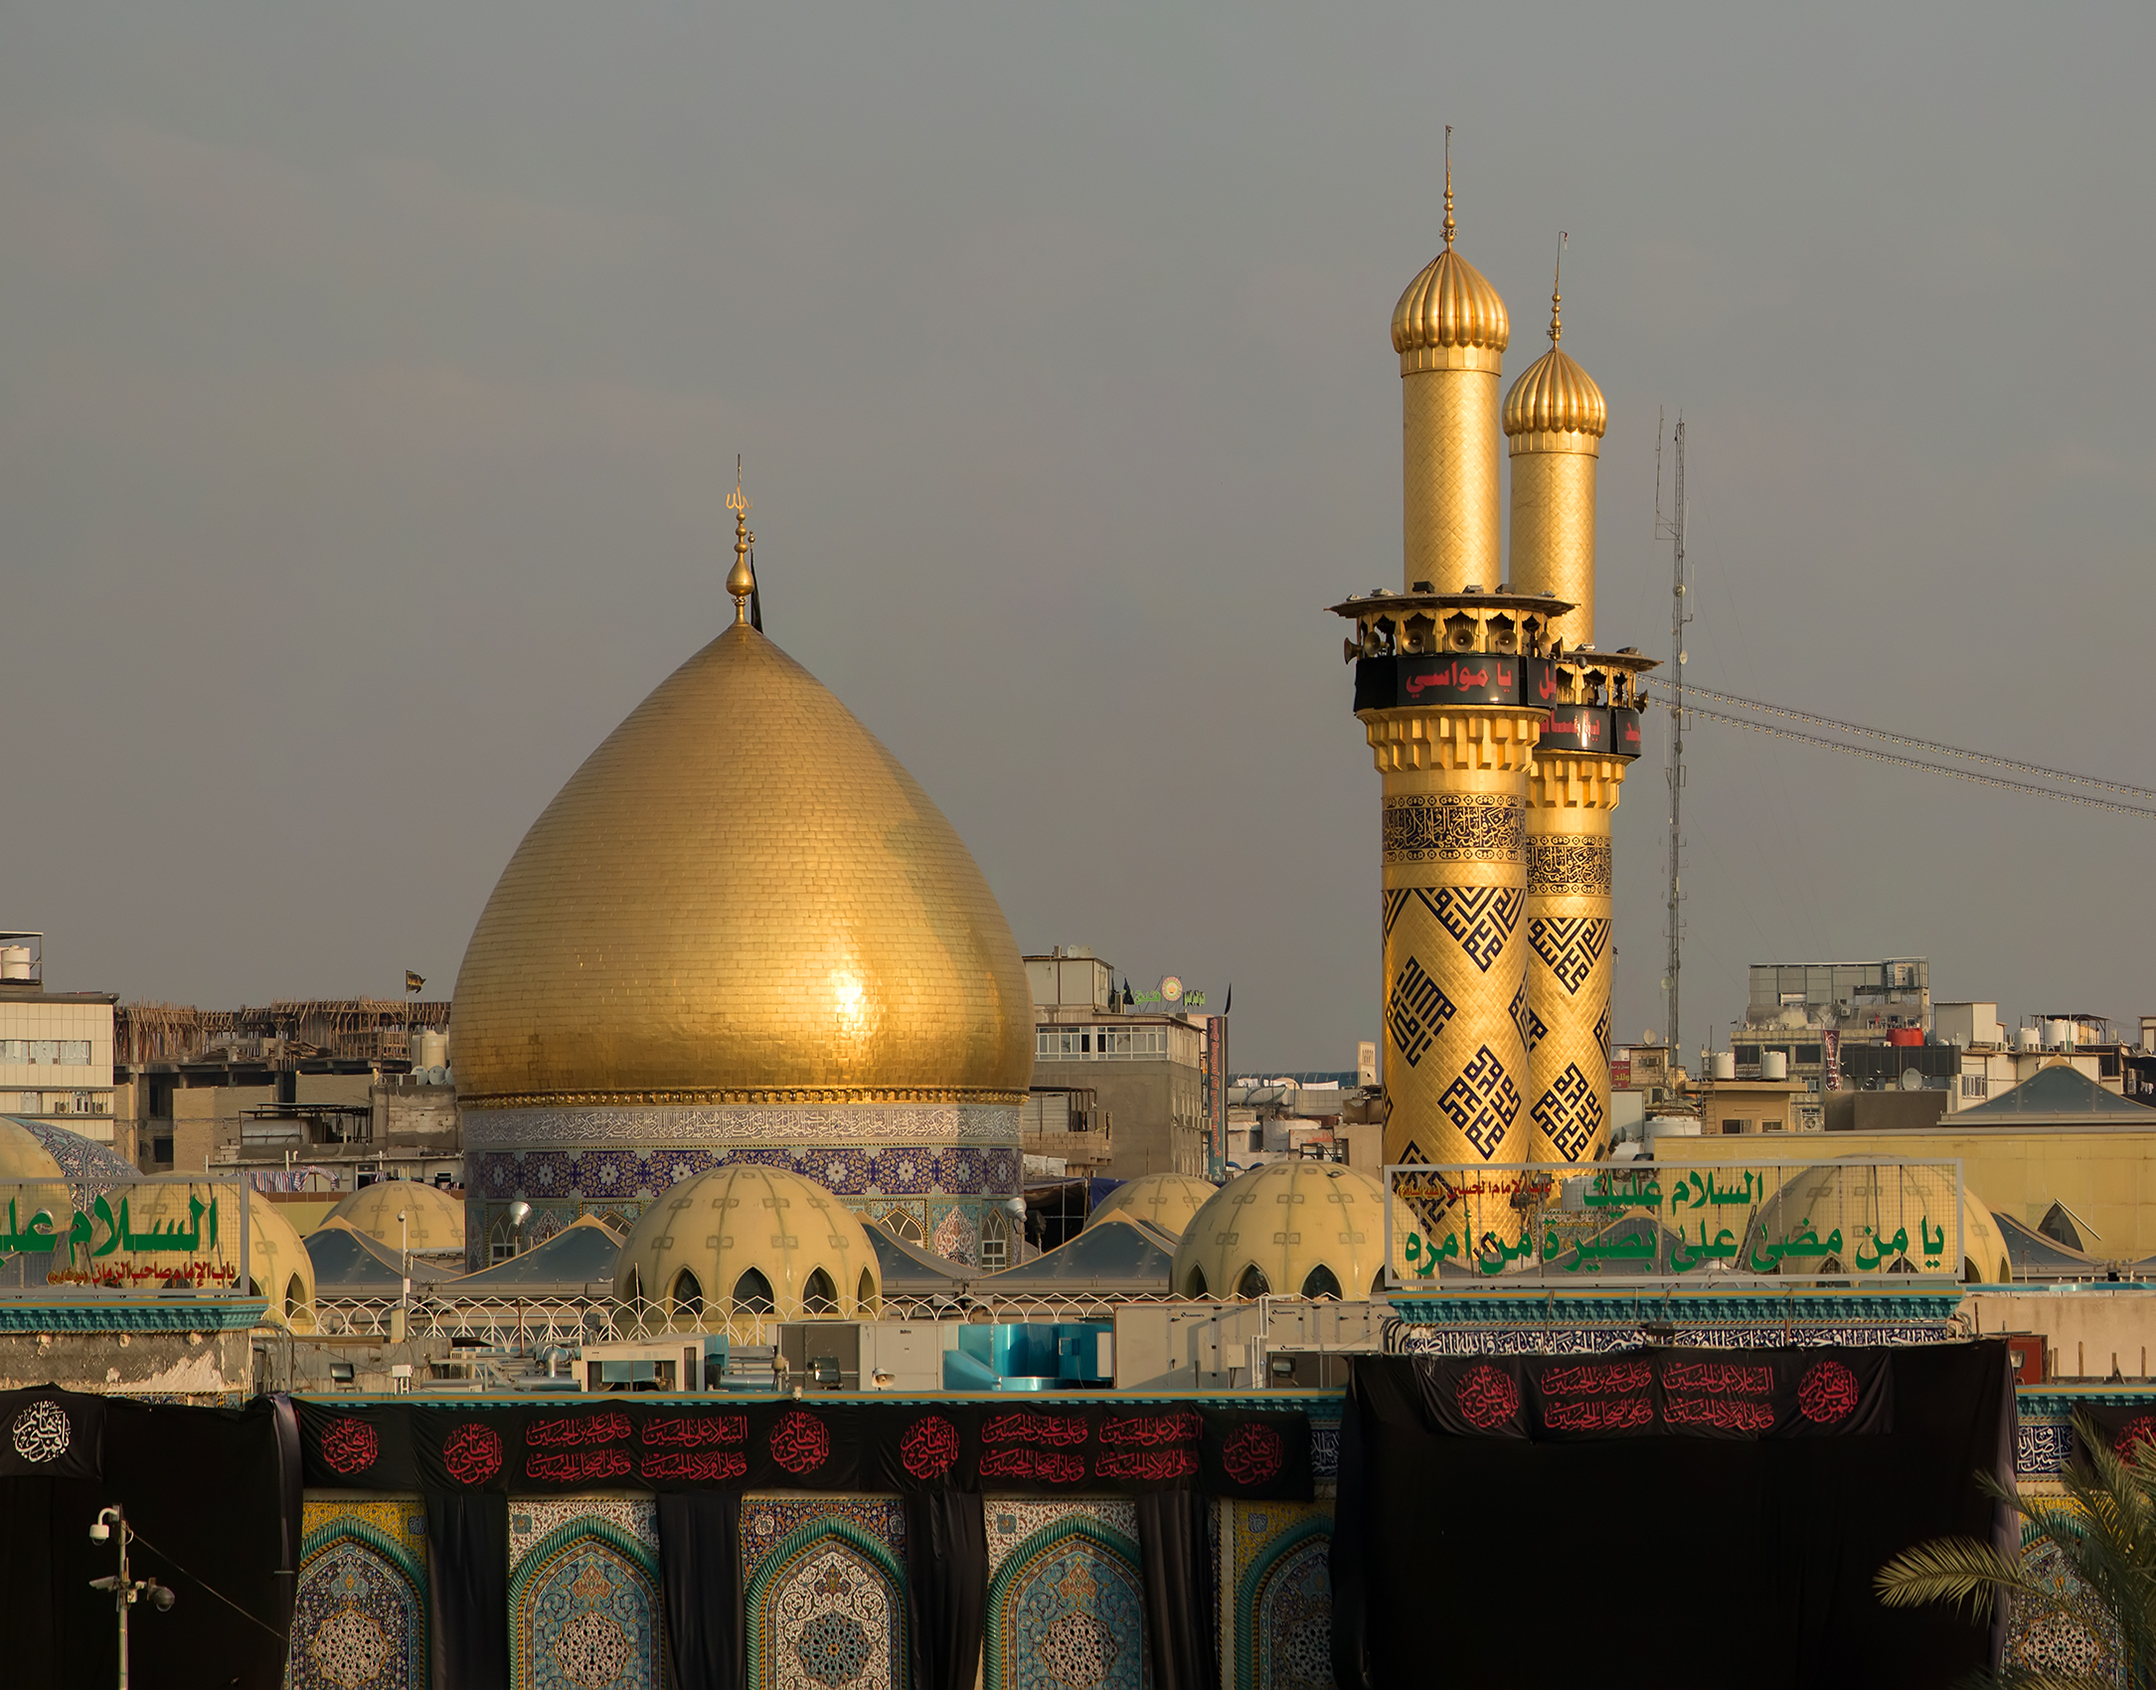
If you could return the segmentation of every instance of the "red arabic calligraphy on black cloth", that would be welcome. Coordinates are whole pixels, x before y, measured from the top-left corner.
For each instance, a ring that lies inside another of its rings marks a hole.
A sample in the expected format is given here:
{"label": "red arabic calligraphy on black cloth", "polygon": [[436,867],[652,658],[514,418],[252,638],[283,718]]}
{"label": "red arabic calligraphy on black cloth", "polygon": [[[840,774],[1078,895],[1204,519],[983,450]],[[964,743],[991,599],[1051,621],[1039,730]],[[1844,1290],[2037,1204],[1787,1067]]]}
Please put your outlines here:
{"label": "red arabic calligraphy on black cloth", "polygon": [[1159,1488],[1256,1499],[1307,1500],[1311,1494],[1309,1425],[1301,1411],[1090,1402],[1020,1407],[989,1401],[734,1400],[707,1406],[693,1398],[625,1396],[540,1405],[298,1403],[300,1447],[308,1482],[324,1488],[541,1494],[599,1488],[861,1491],[892,1493],[945,1490],[1059,1494],[1086,1488],[1135,1494]]}
{"label": "red arabic calligraphy on black cloth", "polygon": [[1430,1430],[1451,1436],[1527,1438],[1542,1441],[1649,1435],[1737,1438],[1873,1435],[1892,1429],[1892,1375],[1881,1349],[1795,1348],[1744,1353],[1644,1348],[1589,1360],[1553,1357],[1424,1358],[1416,1363],[1422,1411]]}

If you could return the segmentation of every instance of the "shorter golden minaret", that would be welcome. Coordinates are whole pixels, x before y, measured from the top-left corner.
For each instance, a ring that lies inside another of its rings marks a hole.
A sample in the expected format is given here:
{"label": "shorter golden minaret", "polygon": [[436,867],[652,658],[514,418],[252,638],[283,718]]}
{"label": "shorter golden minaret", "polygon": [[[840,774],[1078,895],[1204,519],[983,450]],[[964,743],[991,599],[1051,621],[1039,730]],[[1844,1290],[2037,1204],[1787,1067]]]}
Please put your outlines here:
{"label": "shorter golden minaret", "polygon": [[1563,662],[1546,658],[1528,665],[1530,696],[1548,708],[1527,779],[1525,948],[1528,999],[1526,1112],[1536,1161],[1573,1162],[1597,1159],[1606,1148],[1610,1100],[1608,1048],[1613,967],[1611,823],[1627,761],[1613,744],[1612,683],[1628,676],[1627,660],[1594,655],[1595,490],[1598,444],[1608,422],[1606,402],[1592,378],[1561,350],[1561,234],[1558,276],[1553,286],[1549,352],[1523,373],[1506,398],[1502,422],[1511,444],[1511,580],[1517,592],[1547,594],[1572,607],[1548,620],[1549,649],[1572,648]]}
{"label": "shorter golden minaret", "polygon": [[1565,236],[1561,235],[1557,282],[1553,284],[1549,351],[1523,373],[1506,397],[1501,425],[1509,441],[1511,478],[1510,582],[1515,591],[1545,593],[1569,602],[1574,608],[1551,621],[1548,633],[1570,647],[1594,640],[1596,483],[1599,443],[1607,424],[1607,402],[1590,376],[1561,349],[1561,258]]}

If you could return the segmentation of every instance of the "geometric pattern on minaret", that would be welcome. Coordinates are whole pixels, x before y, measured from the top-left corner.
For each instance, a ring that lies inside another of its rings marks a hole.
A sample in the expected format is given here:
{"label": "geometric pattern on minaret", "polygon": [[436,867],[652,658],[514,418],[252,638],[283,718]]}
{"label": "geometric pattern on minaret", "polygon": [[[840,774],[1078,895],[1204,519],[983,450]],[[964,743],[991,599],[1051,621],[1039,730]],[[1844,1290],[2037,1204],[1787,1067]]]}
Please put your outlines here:
{"label": "geometric pattern on minaret", "polygon": [[1606,1151],[1610,1112],[1609,1028],[1613,969],[1611,821],[1627,760],[1612,754],[1608,711],[1596,708],[1611,678],[1594,657],[1596,468],[1608,407],[1597,385],[1561,348],[1561,293],[1553,288],[1549,351],[1518,378],[1505,401],[1501,423],[1509,442],[1511,476],[1510,583],[1513,591],[1553,595],[1573,607],[1548,622],[1554,646],[1569,646],[1571,661],[1530,663],[1529,690],[1551,709],[1526,781],[1526,972],[1530,1016],[1527,1096],[1533,1161],[1574,1162],[1599,1159]]}

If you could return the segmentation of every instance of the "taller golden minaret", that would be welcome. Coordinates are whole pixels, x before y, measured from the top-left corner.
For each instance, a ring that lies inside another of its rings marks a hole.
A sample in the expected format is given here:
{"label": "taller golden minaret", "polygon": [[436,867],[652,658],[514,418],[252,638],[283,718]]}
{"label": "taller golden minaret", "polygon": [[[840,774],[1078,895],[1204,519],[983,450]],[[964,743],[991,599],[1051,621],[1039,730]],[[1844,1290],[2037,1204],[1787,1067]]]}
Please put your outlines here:
{"label": "taller golden minaret", "polygon": [[[1542,710],[1523,697],[1523,616],[1539,608],[1499,592],[1498,378],[1510,328],[1504,305],[1492,286],[1456,251],[1449,162],[1443,249],[1402,294],[1391,323],[1403,379],[1405,580],[1403,590],[1334,607],[1356,619],[1357,710],[1383,782],[1382,936],[1386,1161],[1435,1163],[1526,1160],[1525,787]],[[1501,1205],[1492,1226],[1515,1219]]]}
{"label": "taller golden minaret", "polygon": [[[1514,433],[1513,570],[1501,568],[1498,516],[1499,373],[1510,327],[1499,295],[1456,251],[1448,161],[1444,249],[1402,294],[1391,323],[1403,379],[1405,583],[1332,606],[1355,626],[1343,653],[1355,669],[1355,708],[1381,776],[1384,1153],[1387,1164],[1468,1165],[1582,1160],[1602,1148],[1608,1116],[1609,826],[1622,761],[1640,749],[1634,674],[1651,664],[1630,650],[1605,656],[1591,649],[1594,457],[1607,413],[1595,384],[1555,347],[1516,385],[1504,416],[1527,419]],[[1529,1265],[1542,1251],[1516,1199],[1547,1184],[1534,1170],[1473,1180],[1435,1168],[1408,1197],[1414,1219],[1396,1232],[1394,1269],[1412,1281],[1436,1276],[1441,1259],[1478,1275]]]}
{"label": "taller golden minaret", "polygon": [[1500,480],[1497,404],[1502,357],[1510,335],[1504,302],[1481,274],[1456,253],[1448,125],[1443,250],[1410,284],[1397,303],[1392,322],[1392,343],[1400,358],[1403,416],[1404,588],[1455,594],[1471,586],[1492,590],[1502,578],[1499,519]]}
{"label": "taller golden minaret", "polygon": [[1535,1161],[1574,1162],[1599,1158],[1606,1148],[1610,1101],[1608,1042],[1613,964],[1611,823],[1627,759],[1614,754],[1608,710],[1596,708],[1612,677],[1612,662],[1594,654],[1596,470],[1608,407],[1594,380],[1561,347],[1561,264],[1551,300],[1550,349],[1520,376],[1506,398],[1501,422],[1511,450],[1511,587],[1565,601],[1571,608],[1548,618],[1549,655],[1528,665],[1529,695],[1549,707],[1527,783],[1526,963],[1530,1014],[1527,1097]]}

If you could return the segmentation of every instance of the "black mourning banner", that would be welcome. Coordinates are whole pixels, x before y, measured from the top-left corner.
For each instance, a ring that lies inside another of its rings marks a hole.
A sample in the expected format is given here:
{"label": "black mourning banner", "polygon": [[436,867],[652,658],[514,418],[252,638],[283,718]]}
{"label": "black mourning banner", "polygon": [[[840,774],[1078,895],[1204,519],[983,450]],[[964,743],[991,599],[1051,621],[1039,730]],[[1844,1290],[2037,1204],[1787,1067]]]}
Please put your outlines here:
{"label": "black mourning banner", "polygon": [[46,1388],[0,1393],[0,1478],[98,1479],[101,1475],[105,1401],[102,1397]]}
{"label": "black mourning banner", "polygon": [[306,1401],[298,1405],[307,1484],[317,1488],[540,1494],[596,1489],[916,1492],[950,1490],[1042,1495],[1196,1489],[1219,1495],[1305,1500],[1311,1496],[1308,1422],[1298,1411],[1217,1411],[1182,1405],[899,1402],[667,1400],[605,1396],[510,1408]]}
{"label": "black mourning banner", "polygon": [[1559,1442],[1625,1437],[1672,1436],[1743,1439],[1876,1435],[1893,1430],[1893,1376],[1884,1350],[1827,1347],[1765,1350],[1644,1348],[1601,1355],[1423,1359],[1416,1368],[1419,1400],[1427,1427],[1443,1435]]}
{"label": "black mourning banner", "polygon": [[[2015,1402],[2003,1339],[1861,1351],[1831,1348],[1654,1352],[1652,1403],[1661,1426],[1549,1441],[1538,1435],[1448,1435],[1431,1410],[1431,1375],[1459,1379],[1481,1364],[1520,1388],[1519,1427],[1559,1402],[1620,1402],[1641,1394],[1620,1375],[1589,1382],[1551,1376],[1563,1367],[1627,1365],[1635,1355],[1446,1360],[1357,1355],[1343,1428],[1331,1563],[1336,1682],[1344,1689],[1428,1683],[1438,1661],[1448,1683],[1638,1685],[1741,1682],[1751,1690],[1813,1690],[1826,1685],[1945,1687],[1996,1661],[1997,1637],[1950,1608],[1894,1609],[1880,1604],[1872,1582],[1880,1565],[1925,1538],[1959,1534],[1997,1541],[2001,1514],[1976,1475],[2012,1482]],[[1891,1396],[1891,1421],[1875,1436],[1766,1432],[1701,1436],[1695,1423],[1667,1424],[1671,1402],[1755,1403],[1758,1377],[1710,1378],[1690,1371],[1704,1354],[1724,1364],[1773,1364],[1777,1420],[1817,1363],[1845,1365],[1856,1382],[1858,1405],[1830,1426],[1862,1423],[1871,1385]],[[1680,1576],[1685,1613],[1713,1616],[1705,1627],[1616,1610],[1554,1625],[1552,1601],[1563,1580],[1514,1550],[1542,1519],[1596,1521],[1580,1533],[1554,1532],[1564,1573],[1590,1566],[1617,1580]]]}
{"label": "black mourning banner", "polygon": [[2107,1404],[2087,1401],[2075,1404],[2076,1417],[2086,1421],[2122,1459],[2132,1460],[2140,1444],[2156,1445],[2156,1410],[2146,1401],[2129,1405]]}

